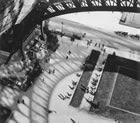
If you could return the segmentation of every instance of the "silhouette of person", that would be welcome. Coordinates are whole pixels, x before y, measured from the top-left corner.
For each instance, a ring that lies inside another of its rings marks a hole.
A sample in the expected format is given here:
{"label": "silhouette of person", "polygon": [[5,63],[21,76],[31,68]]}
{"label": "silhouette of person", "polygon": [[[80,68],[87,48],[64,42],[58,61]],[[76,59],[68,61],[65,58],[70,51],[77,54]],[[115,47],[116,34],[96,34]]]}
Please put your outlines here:
{"label": "silhouette of person", "polygon": [[22,104],[25,104],[24,99],[22,99]]}
{"label": "silhouette of person", "polygon": [[70,49],[68,52],[69,56],[71,53]]}
{"label": "silhouette of person", "polygon": [[68,56],[66,56],[66,59],[68,59]]}
{"label": "silhouette of person", "polygon": [[20,102],[19,98],[17,101],[18,105]]}

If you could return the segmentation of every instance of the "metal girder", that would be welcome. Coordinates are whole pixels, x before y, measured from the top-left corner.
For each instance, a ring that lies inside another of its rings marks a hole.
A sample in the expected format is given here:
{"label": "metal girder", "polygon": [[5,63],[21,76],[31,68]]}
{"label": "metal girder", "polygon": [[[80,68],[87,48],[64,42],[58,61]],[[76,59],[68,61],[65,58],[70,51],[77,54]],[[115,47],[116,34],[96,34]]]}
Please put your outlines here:
{"label": "metal girder", "polygon": [[134,0],[134,7],[137,7],[138,0]]}
{"label": "metal girder", "polygon": [[25,27],[23,33],[18,35],[22,35],[21,39],[23,42],[25,38],[28,33],[34,28],[36,24],[41,24],[42,21],[49,18],[65,14],[77,12],[102,11],[116,11],[127,12],[131,12],[140,13],[140,0],[50,0],[51,2],[52,3],[47,2],[43,2],[39,4],[39,0],[38,1],[35,6],[32,10],[23,20],[20,24],[21,24],[21,26]]}
{"label": "metal girder", "polygon": [[[50,4],[48,3],[41,4],[35,8],[33,8],[39,10],[42,12],[37,12],[35,15],[35,16],[38,15],[38,19],[41,19],[39,18],[39,17],[43,17],[41,18],[43,20],[53,17],[69,13],[79,12],[92,11],[114,11],[127,12],[131,12],[140,13],[140,0],[54,0],[54,4],[51,0],[51,2]],[[41,15],[38,14],[43,14]]]}
{"label": "metal girder", "polygon": [[76,8],[80,8],[81,7],[80,2],[79,0],[73,0],[71,1],[75,4]]}
{"label": "metal girder", "polygon": [[86,0],[89,7],[93,7],[93,3],[92,5],[91,0]]}
{"label": "metal girder", "polygon": [[117,0],[117,6],[120,7],[120,0]]}
{"label": "metal girder", "polygon": [[68,10],[69,9],[70,9],[64,2],[60,3],[62,4],[64,8]]}
{"label": "metal girder", "polygon": [[106,6],[105,1],[106,0],[101,0],[102,6]]}

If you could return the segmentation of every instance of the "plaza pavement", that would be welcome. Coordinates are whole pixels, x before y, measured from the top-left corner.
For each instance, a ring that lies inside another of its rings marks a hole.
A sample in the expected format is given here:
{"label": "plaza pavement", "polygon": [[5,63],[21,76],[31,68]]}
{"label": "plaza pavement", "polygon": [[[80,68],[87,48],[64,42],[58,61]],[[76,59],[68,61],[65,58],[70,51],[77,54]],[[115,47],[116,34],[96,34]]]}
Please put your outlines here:
{"label": "plaza pavement", "polygon": [[[73,45],[70,43],[67,44],[65,43],[61,45],[57,52],[53,54],[49,64],[44,65],[44,69],[46,69],[46,71],[36,80],[35,85],[26,92],[20,93],[16,91],[6,87],[1,88],[1,94],[0,103],[1,103],[6,106],[10,107],[13,111],[13,118],[10,119],[8,123],[17,123],[15,122],[22,123],[47,123],[47,117],[48,115],[47,110],[51,93],[53,89],[56,85],[58,83],[66,76],[67,76],[75,72],[80,70],[80,65],[81,67],[82,62],[87,55],[88,54],[90,53],[90,49],[85,48],[82,46],[78,48],[73,48]],[[69,49],[70,47],[72,52],[71,58],[68,60],[65,59],[67,52]],[[48,74],[48,72],[45,72],[48,70],[48,66],[51,68],[55,68],[55,74]],[[20,100],[24,99],[25,104],[17,104],[17,100],[19,99]],[[40,80],[42,79],[39,78],[44,78],[44,82]],[[69,48],[68,46],[69,44]]]}
{"label": "plaza pavement", "polygon": [[[92,48],[97,49],[95,50],[100,50],[100,48],[94,46],[95,41],[91,46],[87,47],[85,42],[81,42],[75,41],[74,43],[68,42],[65,40],[68,38],[63,38],[65,39],[61,40],[59,49],[53,54],[52,54],[51,58],[50,63],[44,65],[44,69],[45,69],[44,73],[37,79],[34,86],[30,88],[27,92],[23,93],[25,92],[20,93],[16,91],[6,87],[1,86],[0,91],[1,89],[0,98],[0,103],[11,108],[13,111],[13,115],[14,116],[9,119],[8,123],[47,123],[49,120],[49,123],[68,123],[72,122],[71,118],[77,122],[78,123],[84,123],[88,121],[90,123],[113,123],[116,121],[94,115],[90,115],[87,111],[82,109],[83,108],[72,108],[69,104],[71,98],[66,100],[62,100],[57,96],[61,93],[65,95],[65,92],[68,92],[72,94],[74,93],[74,90],[70,90],[67,86],[71,84],[72,80],[74,80],[78,81],[79,78],[75,77],[77,72],[82,73],[82,71],[80,71],[80,67],[82,63],[88,54],[89,55]],[[55,73],[54,74],[50,74],[47,72],[49,68],[51,69],[55,69]],[[21,99],[20,100],[24,99],[25,104],[19,103],[21,104],[17,104],[17,99]],[[48,116],[48,109],[56,111],[58,113],[53,113]],[[67,56],[69,50],[71,50],[72,54],[70,55],[68,60],[67,61],[65,57]],[[131,56],[129,52],[128,54],[125,53],[127,58],[127,56]],[[116,50],[118,56],[121,52]],[[107,49],[107,52],[111,52],[112,50]],[[43,80],[44,77],[44,82]]]}

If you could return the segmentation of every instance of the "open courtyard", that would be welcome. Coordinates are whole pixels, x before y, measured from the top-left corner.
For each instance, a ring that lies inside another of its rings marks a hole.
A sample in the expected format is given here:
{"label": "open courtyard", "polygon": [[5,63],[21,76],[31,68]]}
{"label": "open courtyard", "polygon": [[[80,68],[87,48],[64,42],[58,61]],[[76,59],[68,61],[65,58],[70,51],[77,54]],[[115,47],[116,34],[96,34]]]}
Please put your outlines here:
{"label": "open courtyard", "polygon": [[[139,71],[136,69],[137,67],[140,63],[135,61],[115,56],[109,56],[103,73],[99,86],[97,90],[97,93],[94,100],[100,102],[100,106],[99,110],[95,110],[92,108],[91,107],[91,111],[95,112],[104,116],[116,119],[116,120],[120,120],[124,122],[127,122],[136,123],[140,121],[139,98],[140,94],[139,96],[140,90],[139,92],[140,86],[140,80],[138,76],[139,75]],[[112,62],[115,60],[117,62]]]}

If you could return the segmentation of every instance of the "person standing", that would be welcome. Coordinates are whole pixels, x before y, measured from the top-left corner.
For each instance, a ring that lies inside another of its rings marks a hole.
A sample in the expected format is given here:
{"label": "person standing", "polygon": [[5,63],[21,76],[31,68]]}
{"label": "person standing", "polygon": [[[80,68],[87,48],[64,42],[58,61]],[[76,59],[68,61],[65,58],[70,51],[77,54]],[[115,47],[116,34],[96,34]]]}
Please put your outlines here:
{"label": "person standing", "polygon": [[71,53],[70,49],[68,52],[69,56]]}
{"label": "person standing", "polygon": [[68,58],[68,56],[66,56],[66,61]]}

